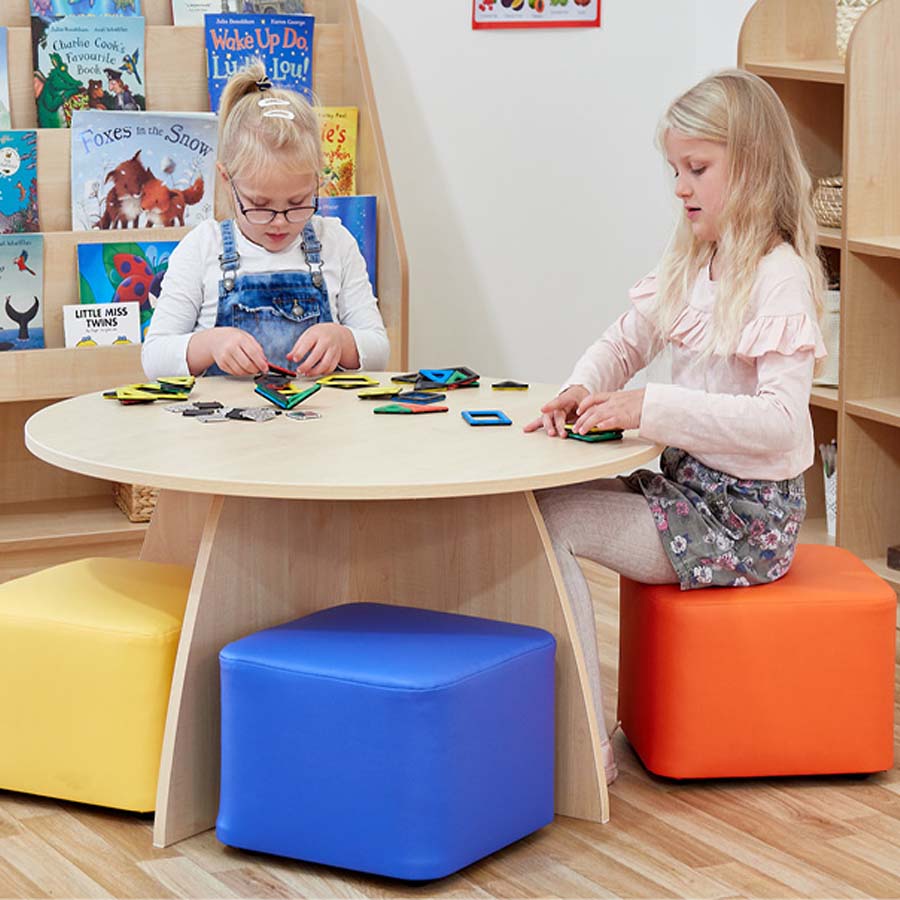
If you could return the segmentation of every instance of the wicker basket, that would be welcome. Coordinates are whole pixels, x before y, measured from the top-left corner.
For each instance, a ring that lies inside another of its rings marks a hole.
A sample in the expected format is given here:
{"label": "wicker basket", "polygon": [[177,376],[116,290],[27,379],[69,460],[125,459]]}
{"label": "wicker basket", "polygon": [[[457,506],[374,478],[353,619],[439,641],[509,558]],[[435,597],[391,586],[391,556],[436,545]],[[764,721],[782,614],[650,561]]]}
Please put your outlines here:
{"label": "wicker basket", "polygon": [[816,183],[812,203],[817,222],[823,226],[840,228],[842,224],[842,175],[819,178]]}
{"label": "wicker basket", "polygon": [[858,20],[868,7],[872,6],[878,0],[836,0],[836,41],[838,53],[841,59],[845,59],[850,36]]}
{"label": "wicker basket", "polygon": [[116,504],[128,518],[132,522],[148,522],[156,505],[159,489],[146,486],[121,483],[114,483],[113,488]]}

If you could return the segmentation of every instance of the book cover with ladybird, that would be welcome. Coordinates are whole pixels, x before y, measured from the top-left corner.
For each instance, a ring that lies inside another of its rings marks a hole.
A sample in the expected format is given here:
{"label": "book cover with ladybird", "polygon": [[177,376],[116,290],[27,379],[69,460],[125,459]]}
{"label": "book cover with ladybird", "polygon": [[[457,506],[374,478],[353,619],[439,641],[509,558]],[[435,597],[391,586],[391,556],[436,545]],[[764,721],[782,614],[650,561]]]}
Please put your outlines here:
{"label": "book cover with ladybird", "polygon": [[0,130],[0,233],[36,232],[40,230],[37,195],[37,133],[33,130]]}
{"label": "book cover with ladybird", "polygon": [[239,15],[222,13],[205,15],[205,30],[208,85],[211,111],[217,112],[224,87],[229,77],[256,59],[263,61],[268,77],[274,86],[294,90],[311,100],[312,95],[314,16],[284,16],[257,14],[245,14]]}
{"label": "book cover with ladybird", "polygon": [[338,218],[344,226],[355,238],[365,261],[371,286],[376,293],[377,228],[377,198],[373,195],[355,195],[353,196],[320,197],[319,202],[318,215]]}
{"label": "book cover with ladybird", "polygon": [[39,234],[23,235],[0,235],[0,351],[24,350],[44,347],[43,309],[43,236]]}
{"label": "book cover with ladybird", "polygon": [[203,26],[205,13],[254,13],[274,15],[296,15],[305,13],[303,0],[172,0],[173,23],[177,26]]}
{"label": "book cover with ladybird", "polygon": [[77,244],[77,253],[79,284],[79,300],[81,304],[118,304],[134,302],[138,304],[139,340],[145,335],[158,299],[171,255],[178,241],[151,241],[115,242]]}
{"label": "book cover with ladybird", "polygon": [[216,117],[210,113],[140,113],[81,110],[74,114],[71,132],[71,180],[72,230],[192,226],[212,216],[217,135]]}
{"label": "book cover with ladybird", "polygon": [[6,27],[0,27],[0,129],[7,129],[11,127],[8,64],[8,33]]}
{"label": "book cover with ladybird", "polygon": [[32,16],[51,18],[69,15],[108,15],[137,16],[141,15],[141,0],[30,0],[30,11]]}
{"label": "book cover with ladybird", "polygon": [[356,194],[356,164],[358,109],[354,107],[317,107],[321,128],[321,135],[325,166],[323,173],[323,181],[320,191],[323,196],[347,196]]}
{"label": "book cover with ladybird", "polygon": [[49,21],[36,15],[31,17],[34,82],[38,126],[43,128],[70,127],[74,112],[81,109],[135,111],[146,109],[144,93],[144,18],[137,16],[104,16],[71,15]]}

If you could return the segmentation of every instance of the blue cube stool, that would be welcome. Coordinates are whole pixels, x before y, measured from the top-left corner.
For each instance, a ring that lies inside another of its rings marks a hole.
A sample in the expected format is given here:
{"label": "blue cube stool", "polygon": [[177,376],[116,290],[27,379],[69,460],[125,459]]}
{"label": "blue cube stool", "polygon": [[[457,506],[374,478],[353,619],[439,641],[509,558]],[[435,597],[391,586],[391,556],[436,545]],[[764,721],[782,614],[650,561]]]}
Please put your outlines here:
{"label": "blue cube stool", "polygon": [[403,879],[431,879],[446,876],[550,823],[554,808],[554,636],[539,629],[498,621],[390,605],[359,603],[330,608],[234,642],[220,652],[222,708],[222,772],[217,837],[227,845]]}

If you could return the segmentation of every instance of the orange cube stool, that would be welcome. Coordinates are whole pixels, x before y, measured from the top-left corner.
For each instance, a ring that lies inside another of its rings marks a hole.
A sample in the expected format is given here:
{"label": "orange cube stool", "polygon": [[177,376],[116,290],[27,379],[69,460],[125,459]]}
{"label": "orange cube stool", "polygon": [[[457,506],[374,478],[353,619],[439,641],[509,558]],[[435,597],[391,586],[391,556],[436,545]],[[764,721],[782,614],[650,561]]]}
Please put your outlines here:
{"label": "orange cube stool", "polygon": [[800,545],[787,576],[764,586],[681,591],[677,585],[648,585],[621,578],[619,688],[618,713],[624,733],[648,770],[672,778],[697,778],[862,773],[887,770],[893,766],[893,739],[896,597],[891,587],[848,551],[830,546]]}

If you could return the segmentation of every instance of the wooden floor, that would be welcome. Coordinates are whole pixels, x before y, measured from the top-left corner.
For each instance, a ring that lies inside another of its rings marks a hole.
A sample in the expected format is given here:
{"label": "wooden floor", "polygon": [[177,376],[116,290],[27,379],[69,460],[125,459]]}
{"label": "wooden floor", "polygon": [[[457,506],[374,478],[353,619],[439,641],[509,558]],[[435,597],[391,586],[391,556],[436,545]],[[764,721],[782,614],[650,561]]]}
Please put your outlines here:
{"label": "wooden floor", "polygon": [[[151,818],[0,792],[0,898],[41,897],[202,897],[365,897],[551,897],[574,898],[611,897],[773,898],[788,897],[900,897],[900,772],[896,770],[859,781],[849,778],[790,779],[679,784],[648,776],[619,732],[614,739],[621,775],[611,787],[613,817],[607,827],[561,818],[540,832],[448,879],[423,885],[413,885],[224,848],[211,831],[160,852],[151,847]],[[616,584],[605,571],[591,569],[601,640],[608,719],[615,708],[615,672],[617,649]]]}

